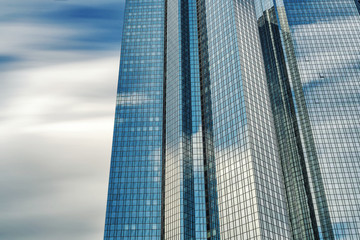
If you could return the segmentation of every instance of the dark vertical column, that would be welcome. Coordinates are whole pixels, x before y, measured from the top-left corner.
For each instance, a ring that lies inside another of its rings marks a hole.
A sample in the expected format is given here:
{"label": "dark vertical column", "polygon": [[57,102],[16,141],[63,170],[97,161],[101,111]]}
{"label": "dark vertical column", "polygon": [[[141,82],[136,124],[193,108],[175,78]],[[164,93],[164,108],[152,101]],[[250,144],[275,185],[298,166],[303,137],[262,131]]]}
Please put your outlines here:
{"label": "dark vertical column", "polygon": [[207,30],[206,15],[206,0],[197,1],[198,31],[199,55],[201,98],[201,111],[202,121],[203,143],[203,156],[205,193],[206,205],[206,215],[207,239],[220,239],[220,237],[218,203],[215,156],[214,154],[213,131],[212,108],[210,84],[209,62]]}
{"label": "dark vertical column", "polygon": [[166,133],[165,184],[164,188],[165,194],[165,204],[164,209],[165,213],[164,236],[165,239],[191,239],[195,237],[195,221],[194,198],[192,134],[191,81],[190,57],[189,8],[189,4],[187,0],[167,1],[167,33],[166,42],[167,46],[166,59]]}
{"label": "dark vertical column", "polygon": [[181,66],[181,74],[180,81],[181,79],[182,123],[182,133],[183,137],[182,146],[184,148],[183,177],[183,203],[184,201],[183,210],[183,225],[184,229],[183,240],[191,239],[195,239],[195,215],[194,192],[193,149],[192,128],[193,124],[192,120],[192,94],[191,69],[190,62],[191,64],[190,35],[189,0],[180,0],[180,34],[181,54],[180,58]]}
{"label": "dark vertical column", "polygon": [[166,92],[167,84],[166,86],[167,80],[166,82],[167,70],[166,72],[167,66],[167,43],[167,4],[168,0],[165,0],[164,3],[164,60],[163,69],[164,73],[163,78],[163,117],[162,146],[162,181],[161,204],[162,202],[161,209],[161,240],[165,240],[165,215],[165,188],[166,170],[165,171],[166,164],[166,110],[166,99],[167,97]]}
{"label": "dark vertical column", "polygon": [[198,22],[197,9],[197,0],[188,0],[189,8],[189,36],[190,40],[189,44],[190,60],[191,84],[191,93],[192,139],[193,152],[194,184],[194,198],[195,220],[195,240],[203,240],[207,239],[206,208],[205,174],[204,155],[204,137],[202,115],[201,90],[199,56]]}

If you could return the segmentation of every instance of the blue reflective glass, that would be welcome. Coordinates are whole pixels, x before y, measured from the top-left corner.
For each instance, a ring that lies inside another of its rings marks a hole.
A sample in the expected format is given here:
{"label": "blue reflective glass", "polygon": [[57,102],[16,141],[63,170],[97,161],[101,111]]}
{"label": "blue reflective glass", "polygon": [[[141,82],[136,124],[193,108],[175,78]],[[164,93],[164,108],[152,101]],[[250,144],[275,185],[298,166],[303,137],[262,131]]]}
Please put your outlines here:
{"label": "blue reflective glass", "polygon": [[126,4],[112,153],[104,239],[212,239],[358,239],[360,232],[360,130],[360,63],[360,4],[358,0],[127,0]]}

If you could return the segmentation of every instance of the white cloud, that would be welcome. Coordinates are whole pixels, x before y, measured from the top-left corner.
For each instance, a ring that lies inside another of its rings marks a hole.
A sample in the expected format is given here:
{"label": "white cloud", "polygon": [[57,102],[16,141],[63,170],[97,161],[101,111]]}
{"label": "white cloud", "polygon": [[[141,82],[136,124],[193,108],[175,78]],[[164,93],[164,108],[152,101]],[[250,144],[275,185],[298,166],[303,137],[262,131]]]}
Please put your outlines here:
{"label": "white cloud", "polygon": [[24,69],[6,74],[3,78],[7,81],[15,81],[16,85],[22,87],[17,87],[14,91],[11,98],[7,99],[6,103],[0,115],[0,119],[12,125],[16,124],[16,129],[10,129],[3,123],[1,128],[3,133],[9,132],[9,133],[26,131],[28,126],[40,125],[43,126],[48,122],[65,122],[67,119],[89,117],[97,118],[114,112],[115,106],[116,82],[118,58],[108,58],[89,61],[57,65],[49,67],[43,67],[32,69]]}
{"label": "white cloud", "polygon": [[[1,169],[5,170],[1,178],[2,198],[0,222],[0,231],[9,239],[101,239],[104,225],[108,176],[109,170],[116,91],[116,83],[118,67],[118,57],[110,57],[41,67],[21,69],[3,74],[1,78],[14,83],[12,94],[6,98],[0,113],[0,147]],[[24,231],[17,230],[24,227]]]}

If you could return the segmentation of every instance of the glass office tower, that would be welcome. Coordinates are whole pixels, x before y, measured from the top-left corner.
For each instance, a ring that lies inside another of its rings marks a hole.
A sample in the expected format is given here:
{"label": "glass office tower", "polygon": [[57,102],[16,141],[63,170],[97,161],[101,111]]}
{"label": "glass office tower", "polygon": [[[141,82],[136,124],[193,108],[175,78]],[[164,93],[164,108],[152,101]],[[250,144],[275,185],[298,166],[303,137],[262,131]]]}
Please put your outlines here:
{"label": "glass office tower", "polygon": [[165,60],[164,51],[165,1],[161,0],[141,1],[128,0],[126,4],[125,19],[121,51],[121,58],[115,120],[107,209],[105,233],[105,239],[161,239],[162,202],[163,154],[164,94],[164,81],[165,75],[164,64]]}
{"label": "glass office tower", "polygon": [[360,197],[359,193],[360,179],[360,150],[359,146],[360,106],[359,94],[360,90],[360,38],[360,18],[354,0],[318,0],[306,1],[284,0],[276,2],[279,19],[282,30],[283,42],[290,71],[293,97],[297,112],[297,118],[301,129],[300,134],[308,170],[311,190],[320,236],[325,239],[360,239]]}
{"label": "glass office tower", "polygon": [[256,1],[256,9],[271,100],[287,192],[289,210],[294,237],[300,239],[312,239],[308,236],[323,239],[360,239],[359,185],[360,175],[359,131],[360,121],[359,89],[360,85],[360,61],[360,22],[357,1],[331,0],[333,1],[309,0],[305,1],[278,0],[274,1]]}
{"label": "glass office tower", "polygon": [[127,0],[126,3],[109,185],[104,240],[128,239],[205,239],[360,239],[360,17],[358,0]]}

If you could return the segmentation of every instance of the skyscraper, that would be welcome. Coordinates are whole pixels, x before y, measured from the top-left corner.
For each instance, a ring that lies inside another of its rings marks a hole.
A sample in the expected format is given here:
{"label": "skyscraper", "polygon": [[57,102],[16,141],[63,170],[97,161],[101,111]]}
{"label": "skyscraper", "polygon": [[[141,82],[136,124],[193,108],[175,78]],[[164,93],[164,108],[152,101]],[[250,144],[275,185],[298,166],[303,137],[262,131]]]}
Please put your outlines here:
{"label": "skyscraper", "polygon": [[127,0],[126,4],[108,196],[104,240],[124,239],[344,239],[349,240],[360,239],[360,16],[358,0]]}

